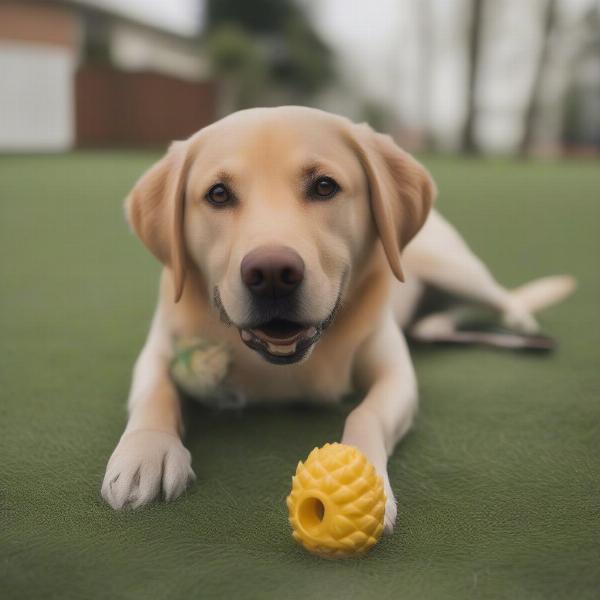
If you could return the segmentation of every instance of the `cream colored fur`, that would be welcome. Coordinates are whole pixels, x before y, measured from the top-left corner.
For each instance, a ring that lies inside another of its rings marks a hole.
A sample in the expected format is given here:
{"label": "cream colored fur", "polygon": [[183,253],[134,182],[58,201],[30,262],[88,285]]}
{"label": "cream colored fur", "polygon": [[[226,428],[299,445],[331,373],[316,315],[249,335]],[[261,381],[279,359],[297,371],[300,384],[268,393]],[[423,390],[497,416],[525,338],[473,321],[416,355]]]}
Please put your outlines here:
{"label": "cream colored fur", "polygon": [[[438,212],[430,210],[435,190],[427,171],[387,137],[333,115],[308,108],[283,107],[238,112],[173,145],[166,156],[139,180],[126,202],[132,228],[165,266],[161,280],[158,304],[148,338],[136,364],[129,401],[129,422],[107,466],[101,494],[114,509],[142,506],[161,494],[168,500],[177,497],[194,478],[190,456],[180,440],[183,428],[177,392],[169,376],[172,335],[201,336],[228,342],[233,352],[232,383],[249,402],[309,399],[315,402],[337,402],[351,390],[361,390],[365,399],[348,415],[341,441],[356,446],[367,455],[384,479],[388,499],[385,516],[386,532],[392,532],[397,508],[387,472],[387,460],[399,439],[409,430],[417,408],[417,382],[402,328],[408,323],[427,283],[495,308],[513,327],[532,332],[538,327],[531,312],[567,294],[572,283],[566,279],[511,292],[502,287]],[[307,268],[300,299],[305,320],[324,320],[341,297],[335,321],[303,362],[284,366],[272,365],[241,342],[236,326],[247,318],[249,298],[240,278],[240,261],[252,249],[265,244],[285,244],[301,255]],[[335,178],[342,189],[333,200],[313,202],[302,196],[302,179],[311,169]],[[224,178],[235,191],[238,202],[230,209],[215,209],[204,200],[208,188]],[[218,288],[223,306],[234,325],[221,321],[212,292]]]}

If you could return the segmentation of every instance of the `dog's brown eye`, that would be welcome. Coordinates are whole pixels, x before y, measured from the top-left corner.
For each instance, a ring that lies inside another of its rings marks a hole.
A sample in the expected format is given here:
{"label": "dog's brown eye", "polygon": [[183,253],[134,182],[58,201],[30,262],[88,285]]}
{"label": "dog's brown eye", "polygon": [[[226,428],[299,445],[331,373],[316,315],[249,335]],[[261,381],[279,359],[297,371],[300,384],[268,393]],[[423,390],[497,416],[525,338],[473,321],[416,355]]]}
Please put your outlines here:
{"label": "dog's brown eye", "polygon": [[228,189],[222,184],[216,184],[207,192],[206,198],[210,203],[216,206],[220,206],[228,204],[231,200],[232,196]]}
{"label": "dog's brown eye", "polygon": [[316,197],[325,199],[331,197],[338,191],[339,187],[337,183],[332,178],[328,177],[320,177],[314,182],[313,187],[313,192]]}

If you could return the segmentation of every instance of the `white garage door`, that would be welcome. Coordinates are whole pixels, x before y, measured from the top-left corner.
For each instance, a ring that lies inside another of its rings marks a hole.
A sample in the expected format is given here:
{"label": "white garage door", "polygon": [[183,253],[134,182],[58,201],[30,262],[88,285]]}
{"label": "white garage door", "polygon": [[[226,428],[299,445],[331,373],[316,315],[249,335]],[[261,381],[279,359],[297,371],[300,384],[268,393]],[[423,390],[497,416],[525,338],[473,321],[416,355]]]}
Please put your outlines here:
{"label": "white garage door", "polygon": [[52,46],[10,42],[0,42],[0,151],[57,151],[71,148],[74,141],[74,96],[73,87],[75,60],[72,52],[68,49]]}

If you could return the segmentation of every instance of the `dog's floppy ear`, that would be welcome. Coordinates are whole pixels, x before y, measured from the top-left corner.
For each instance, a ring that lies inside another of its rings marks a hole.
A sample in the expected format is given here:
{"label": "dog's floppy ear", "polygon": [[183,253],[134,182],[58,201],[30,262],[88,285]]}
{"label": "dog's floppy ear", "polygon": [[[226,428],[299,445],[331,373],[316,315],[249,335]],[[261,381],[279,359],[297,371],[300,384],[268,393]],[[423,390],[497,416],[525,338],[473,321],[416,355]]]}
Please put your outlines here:
{"label": "dog's floppy ear", "polygon": [[185,280],[186,266],[186,256],[183,229],[185,202],[185,191],[188,167],[188,142],[174,142],[164,157],[147,171],[137,182],[125,201],[127,218],[132,228],[146,246],[172,273],[175,292],[175,303],[181,296]]}
{"label": "dog's floppy ear", "polygon": [[367,175],[372,213],[387,259],[394,274],[398,280],[405,281],[400,260],[401,251],[422,227],[428,215],[436,193],[435,184],[426,169],[415,159],[396,144],[390,136],[376,133],[367,125],[353,125],[350,142],[358,156]]}

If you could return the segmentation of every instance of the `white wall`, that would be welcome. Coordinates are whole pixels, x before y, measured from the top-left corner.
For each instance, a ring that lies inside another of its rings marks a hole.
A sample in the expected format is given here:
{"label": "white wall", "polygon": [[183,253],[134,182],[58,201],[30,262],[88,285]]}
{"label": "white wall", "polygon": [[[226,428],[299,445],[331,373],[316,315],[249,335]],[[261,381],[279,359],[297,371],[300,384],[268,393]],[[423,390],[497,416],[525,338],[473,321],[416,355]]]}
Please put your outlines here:
{"label": "white wall", "polygon": [[60,47],[13,42],[0,42],[0,151],[56,151],[70,149],[74,142],[74,93],[73,88],[75,61],[72,51]]}
{"label": "white wall", "polygon": [[208,75],[208,66],[199,49],[193,44],[156,32],[124,23],[116,23],[111,27],[110,40],[111,57],[115,65],[122,69],[132,71],[150,70],[191,80],[205,79]]}

